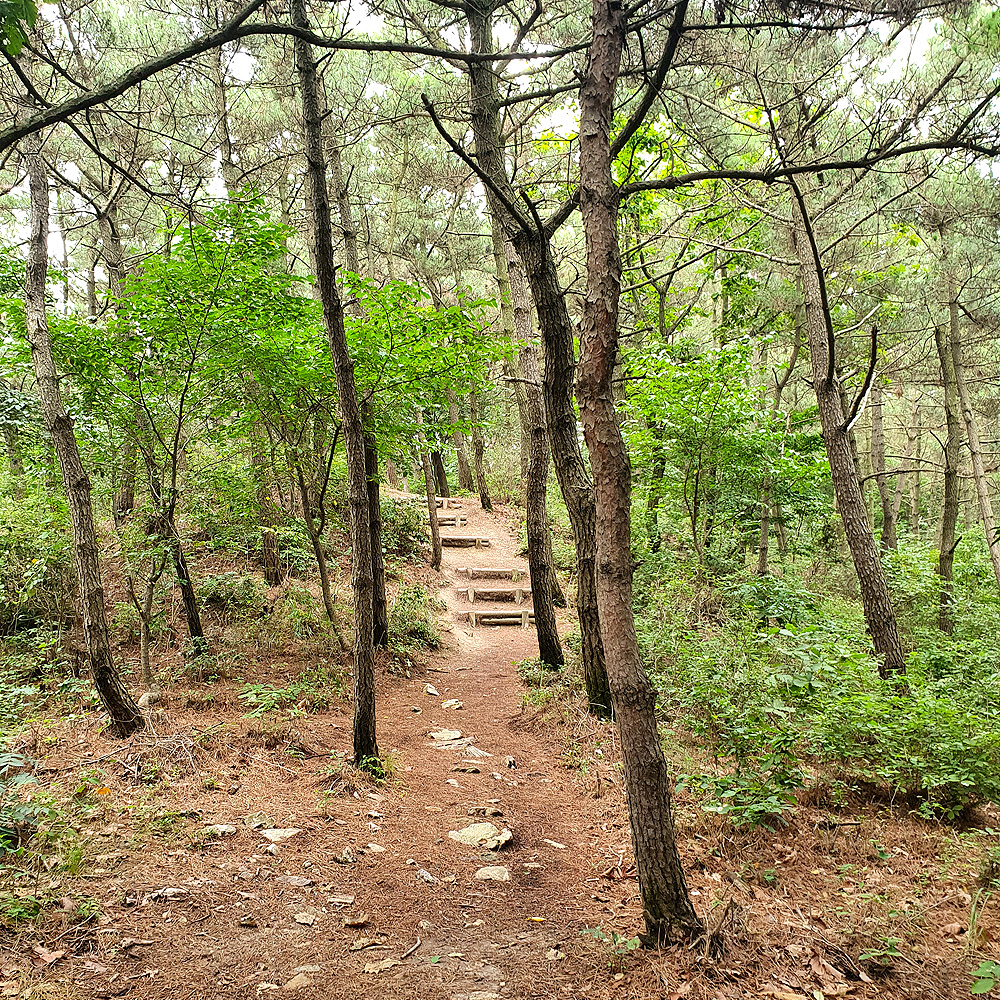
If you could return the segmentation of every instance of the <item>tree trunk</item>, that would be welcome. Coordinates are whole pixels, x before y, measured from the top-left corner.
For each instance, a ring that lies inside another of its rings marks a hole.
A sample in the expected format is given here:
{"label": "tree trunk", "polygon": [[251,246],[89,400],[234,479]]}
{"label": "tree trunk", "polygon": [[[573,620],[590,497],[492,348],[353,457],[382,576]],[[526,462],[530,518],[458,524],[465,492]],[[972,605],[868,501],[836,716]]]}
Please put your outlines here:
{"label": "tree trunk", "polygon": [[378,474],[378,451],[373,438],[367,434],[365,441],[365,458],[368,490],[369,522],[371,542],[373,590],[373,643],[376,648],[388,649],[388,617],[382,537],[380,494]]}
{"label": "tree trunk", "polygon": [[801,268],[806,318],[806,332],[819,415],[837,504],[858,578],[867,627],[877,656],[880,676],[904,675],[906,666],[888,582],[868,515],[850,439],[850,418],[844,413],[833,345],[832,319],[825,298],[825,280],[812,236],[812,231],[803,200],[799,206],[799,217],[793,240]]}
{"label": "tree trunk", "polygon": [[[563,666],[564,660],[553,603],[552,582],[555,576],[546,504],[546,491],[550,458],[540,388],[528,386],[527,399],[527,415],[531,431],[529,472],[525,497],[526,505],[526,525],[529,571],[540,660],[543,664],[555,668]],[[534,352],[530,343],[523,343],[521,350],[521,369],[526,381],[536,381],[540,377]]]}
{"label": "tree trunk", "polygon": [[[618,315],[621,275],[617,228],[618,196],[611,176],[610,124],[625,32],[624,16],[616,0],[593,0],[593,33],[587,69],[580,90],[580,204],[586,244],[587,282],[580,328],[581,351],[577,391],[581,420],[594,474],[597,522],[597,596],[614,712],[621,744],[632,837],[648,943],[659,945],[685,939],[702,928],[692,904],[676,846],[671,805],[671,782],[659,737],[655,709],[656,694],[643,668],[634,625],[630,506],[631,470],[614,403],[613,380],[618,348]],[[682,19],[687,4],[681,3],[674,21]]]}
{"label": "tree trunk", "polygon": [[919,419],[919,407],[914,404],[911,418],[907,434],[907,441],[900,467],[900,473],[896,478],[896,482],[893,494],[892,507],[893,524],[898,527],[898,520],[906,485],[906,481],[913,468],[913,456],[918,432],[917,427]]}
{"label": "tree trunk", "polygon": [[[355,704],[353,734],[354,763],[357,767],[376,771],[381,768],[376,737],[372,554],[363,424],[354,377],[354,367],[345,335],[343,310],[336,284],[329,197],[322,139],[322,120],[316,70],[310,43],[298,38],[294,43],[296,67],[300,83],[308,182],[311,199],[313,235],[317,281],[330,348],[335,367],[345,441],[349,479],[349,501],[351,512],[352,570],[355,628],[355,653],[354,662]],[[294,26],[309,29],[305,0],[291,0],[291,19]]]}
{"label": "tree trunk", "polygon": [[145,726],[140,711],[121,679],[112,657],[91,499],[91,484],[80,457],[72,421],[63,405],[46,316],[45,297],[48,264],[49,190],[41,153],[41,137],[33,134],[23,140],[24,157],[28,171],[31,209],[29,254],[25,282],[25,323],[44,422],[53,442],[59,462],[71,516],[81,612],[95,687],[102,704],[111,717],[110,731],[123,739]]}
{"label": "tree trunk", "polygon": [[487,511],[492,511],[493,508],[484,469],[484,458],[485,444],[482,432],[478,390],[472,389],[469,396],[470,404],[470,416],[472,423],[473,461],[478,491],[482,508]]}
{"label": "tree trunk", "polygon": [[[457,455],[459,490],[472,492],[476,489],[468,459],[465,435],[461,430],[455,427],[452,432],[452,439]],[[447,394],[449,405],[449,421],[455,426],[461,418],[456,395],[452,389],[448,387]]]}
{"label": "tree trunk", "polygon": [[166,539],[180,590],[193,654],[198,657],[208,651],[208,644],[203,631],[197,597],[178,532],[171,516],[166,524],[170,534]]}
{"label": "tree trunk", "polygon": [[[508,242],[505,238],[501,221],[497,214],[490,211],[492,241],[499,294],[501,326],[505,337],[517,350],[519,346],[515,326],[513,296],[510,280]],[[519,455],[522,496],[526,487],[530,457],[530,425],[527,414],[527,403],[524,386],[520,379],[520,374],[512,364],[510,376],[513,380],[513,386],[519,421],[520,435]]]}
{"label": "tree trunk", "polygon": [[991,562],[997,583],[1000,589],[1000,545],[983,457],[978,428],[964,373],[964,365],[961,335],[956,323],[952,332],[951,343],[955,379],[970,453],[980,515],[984,530]]}
{"label": "tree trunk", "polygon": [[[591,713],[607,717],[611,703],[597,607],[595,513],[594,489],[584,463],[577,435],[577,420],[573,404],[574,354],[574,332],[560,284],[551,246],[551,232],[517,224],[507,206],[520,203],[507,177],[499,124],[497,79],[494,67],[484,62],[469,67],[471,115],[478,165],[505,194],[506,206],[491,188],[486,188],[491,211],[502,218],[530,282],[545,350],[543,389],[547,426],[554,466],[573,530],[577,557],[577,611],[581,628],[583,674]],[[491,12],[470,4],[466,9],[474,51],[493,52]]]}
{"label": "tree trunk", "polygon": [[[541,592],[546,600],[557,606],[566,607],[566,599],[556,573],[552,545],[552,533],[547,511],[547,495],[550,452],[547,428],[545,422],[541,375],[534,346],[531,342],[531,305],[523,267],[509,241],[506,245],[508,275],[512,298],[514,322],[514,341],[518,347],[518,376],[524,399],[524,413],[529,432],[529,461],[528,474],[524,482],[527,532],[529,537],[529,568],[532,560],[531,539],[543,548],[538,557],[547,569],[543,572],[547,582]],[[552,619],[545,626],[551,629],[558,647],[554,613],[545,617]],[[538,576],[544,576],[540,565]],[[540,649],[543,643],[539,632]],[[551,638],[546,644],[552,648]]]}
{"label": "tree trunk", "polygon": [[441,453],[435,450],[430,452],[430,457],[432,464],[433,472],[437,490],[437,495],[444,498],[449,498],[451,495],[446,472]]}
{"label": "tree trunk", "polygon": [[876,479],[882,514],[882,526],[880,542],[881,552],[897,549],[897,537],[892,487],[886,474],[883,399],[882,388],[878,377],[876,376],[871,388],[870,406],[871,416],[871,453],[872,471]]}
{"label": "tree trunk", "polygon": [[[943,492],[938,570],[940,581],[939,606],[939,629],[951,635],[954,625],[954,572],[954,553],[960,539],[956,534],[959,508],[958,487],[958,470],[961,435],[958,410],[959,406],[953,359],[948,328],[938,325],[934,331],[935,341],[942,373],[944,404],[947,433],[944,450]],[[957,304],[952,301],[952,324],[957,326]]]}
{"label": "tree trunk", "polygon": [[423,414],[419,407],[416,411],[417,433],[419,453],[424,478],[429,527],[432,545],[432,556],[431,565],[434,570],[440,570],[442,559],[442,547],[437,510],[437,497],[431,463],[423,430]]}
{"label": "tree trunk", "polygon": [[251,475],[255,486],[256,498],[261,529],[262,557],[263,570],[266,583],[271,587],[279,585],[284,578],[276,529],[284,520],[283,514],[279,506],[274,502],[265,451],[265,436],[262,432],[259,423],[254,422],[249,433]]}

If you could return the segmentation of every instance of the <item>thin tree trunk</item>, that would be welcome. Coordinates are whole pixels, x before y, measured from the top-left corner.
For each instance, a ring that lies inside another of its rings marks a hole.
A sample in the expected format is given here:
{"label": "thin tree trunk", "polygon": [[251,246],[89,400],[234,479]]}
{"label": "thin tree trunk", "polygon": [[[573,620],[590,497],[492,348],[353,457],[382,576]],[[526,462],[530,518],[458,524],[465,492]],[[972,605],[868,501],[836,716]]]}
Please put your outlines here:
{"label": "thin tree trunk", "polygon": [[910,530],[919,537],[920,529],[921,476],[922,442],[922,414],[918,400],[915,404],[915,422],[914,464],[910,500]]}
{"label": "thin tree trunk", "polygon": [[961,336],[956,324],[951,337],[951,348],[953,360],[955,381],[959,397],[971,459],[980,515],[984,530],[991,562],[997,583],[1000,589],[1000,545],[984,462],[977,423],[965,378]]}
{"label": "thin tree trunk", "polygon": [[[948,327],[936,326],[935,341],[942,373],[944,404],[947,433],[944,449],[943,493],[938,568],[940,580],[939,607],[939,629],[951,635],[954,625],[954,552],[960,540],[956,535],[959,508],[958,489],[958,469],[961,438],[958,395]],[[951,323],[957,325],[957,304],[951,302]]]}
{"label": "thin tree trunk", "polygon": [[869,518],[850,438],[851,422],[842,405],[840,384],[836,374],[831,315],[824,294],[825,282],[804,201],[798,200],[798,224],[792,236],[801,268],[806,318],[806,331],[818,410],[838,509],[842,520],[858,579],[867,627],[878,659],[879,672],[882,677],[905,674],[906,665],[889,587]]}
{"label": "thin tree trunk", "polygon": [[424,478],[428,516],[432,545],[432,556],[431,565],[434,570],[440,570],[442,559],[442,547],[437,510],[437,496],[431,462],[423,429],[423,414],[419,407],[416,411],[417,433],[419,453]]}
{"label": "thin tree trunk", "polygon": [[[610,124],[625,32],[624,15],[615,0],[593,0],[593,32],[588,64],[580,89],[580,205],[586,243],[587,281],[580,327],[581,351],[577,389],[582,424],[594,475],[597,521],[597,597],[613,705],[621,745],[630,824],[648,943],[658,945],[688,938],[703,926],[693,907],[678,853],[672,817],[670,777],[660,741],[655,709],[656,693],[643,668],[634,625],[630,506],[631,468],[614,404],[613,381],[618,349],[618,315],[621,281],[617,220],[619,198],[611,176]],[[679,28],[687,6],[683,1],[676,10],[674,30]]]}
{"label": "thin tree trunk", "polygon": [[[308,181],[311,197],[314,258],[323,313],[335,368],[347,457],[351,517],[352,565],[355,629],[355,704],[353,734],[354,763],[356,767],[377,770],[381,768],[376,737],[372,554],[363,424],[354,377],[354,367],[345,335],[343,310],[336,284],[329,197],[322,137],[322,120],[316,70],[310,43],[298,38],[294,43],[296,66],[300,84]],[[295,26],[308,29],[309,24],[304,0],[291,0],[291,20]]]}
{"label": "thin tree trunk", "polygon": [[430,456],[432,464],[434,476],[439,497],[450,498],[451,494],[446,472],[441,453],[435,450],[430,452]]}
{"label": "thin tree trunk", "polygon": [[870,406],[871,418],[871,453],[872,471],[876,479],[882,514],[882,523],[880,546],[882,552],[896,549],[898,544],[893,503],[893,491],[886,472],[883,400],[882,387],[876,375],[871,388]]}
{"label": "thin tree trunk", "polygon": [[452,439],[457,455],[459,490],[471,492],[475,490],[475,484],[468,459],[465,434],[456,426],[461,418],[456,395],[450,387],[446,390],[449,406],[449,420],[454,427],[452,434]]}
{"label": "thin tree trunk", "polygon": [[[575,364],[574,332],[560,284],[551,246],[551,232],[516,224],[508,206],[520,203],[506,173],[498,113],[499,97],[495,68],[484,62],[469,66],[471,118],[479,167],[505,194],[506,206],[489,187],[487,191],[491,211],[501,217],[524,267],[532,291],[545,350],[543,389],[547,426],[554,466],[573,530],[577,556],[577,609],[581,630],[583,676],[591,713],[607,717],[610,713],[611,700],[601,638],[597,599],[596,542],[594,489],[583,460],[578,439],[578,425],[572,399]],[[474,51],[493,52],[491,12],[472,5],[466,8]]]}
{"label": "thin tree trunk", "polygon": [[378,451],[373,438],[369,434],[365,440],[365,458],[368,487],[369,523],[371,538],[373,593],[373,643],[376,648],[387,649],[389,636],[388,629],[388,617],[382,537],[381,506],[378,473]]}
{"label": "thin tree trunk", "polygon": [[[501,326],[505,337],[518,351],[519,347],[515,325],[514,314],[513,293],[510,282],[508,248],[501,221],[496,212],[490,212],[492,242],[499,295]],[[505,369],[510,368],[509,376],[512,380],[519,421],[520,435],[520,446],[519,453],[522,496],[526,487],[530,457],[530,425],[527,414],[527,403],[524,384],[520,381],[521,376],[514,366],[505,364]]]}
{"label": "thin tree trunk", "polygon": [[477,485],[482,508],[487,511],[493,511],[492,503],[487,482],[485,477],[484,462],[485,443],[482,432],[478,390],[473,389],[469,394],[470,408],[470,416],[472,424],[473,462]]}
{"label": "thin tree trunk", "polygon": [[907,433],[907,441],[900,467],[900,473],[896,478],[896,482],[893,494],[892,509],[893,523],[898,526],[898,520],[907,479],[912,472],[914,450],[917,437],[917,423],[919,419],[919,408],[915,403]]}
{"label": "thin tree trunk", "polygon": [[[523,266],[509,241],[506,246],[508,273],[512,298],[515,334],[514,341],[518,346],[519,381],[525,400],[524,411],[529,430],[529,466],[525,486],[526,521],[529,544],[529,568],[531,561],[531,539],[543,548],[538,557],[547,569],[543,572],[548,581],[541,592],[546,600],[557,606],[566,607],[566,599],[556,572],[552,544],[552,533],[547,511],[547,496],[550,450],[544,412],[541,375],[534,346],[531,342],[531,306]],[[554,612],[551,617],[546,611],[546,629],[551,631],[558,646]],[[545,644],[552,648],[552,639],[547,639]],[[542,577],[541,565],[537,574]],[[540,649],[543,643],[539,632]]]}
{"label": "thin tree trunk", "polygon": [[144,721],[138,707],[122,681],[112,658],[99,560],[99,551],[91,501],[91,484],[81,460],[71,419],[63,406],[46,315],[45,296],[48,266],[49,190],[41,153],[41,137],[33,134],[24,139],[22,144],[29,180],[31,210],[29,254],[25,282],[25,324],[44,421],[57,453],[71,516],[81,611],[94,682],[98,695],[111,720],[110,731],[123,738],[142,728]]}

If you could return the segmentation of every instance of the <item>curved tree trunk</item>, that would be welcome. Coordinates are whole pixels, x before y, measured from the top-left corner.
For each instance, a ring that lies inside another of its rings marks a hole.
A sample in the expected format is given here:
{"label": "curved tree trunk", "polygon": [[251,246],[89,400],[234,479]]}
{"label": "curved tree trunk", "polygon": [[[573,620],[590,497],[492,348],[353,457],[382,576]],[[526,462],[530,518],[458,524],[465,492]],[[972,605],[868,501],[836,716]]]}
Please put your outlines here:
{"label": "curved tree trunk", "polygon": [[24,157],[28,171],[31,205],[29,253],[25,285],[25,321],[43,417],[58,457],[71,516],[81,611],[94,682],[98,695],[111,720],[110,730],[123,739],[145,726],[140,710],[124,685],[112,658],[91,498],[91,484],[81,460],[71,419],[63,405],[46,316],[45,295],[48,264],[49,192],[41,151],[41,137],[36,134],[23,139]]}
{"label": "curved tree trunk", "polygon": [[[577,610],[581,628],[583,673],[591,713],[608,717],[611,704],[597,607],[595,513],[594,490],[580,451],[573,397],[575,362],[573,331],[551,249],[551,233],[542,228],[522,226],[512,217],[510,206],[520,203],[506,175],[498,112],[499,98],[495,67],[484,62],[469,66],[471,120],[479,168],[505,193],[506,205],[491,188],[486,188],[491,211],[500,218],[522,262],[531,287],[545,350],[543,392],[552,459],[574,533],[578,574]],[[493,52],[492,9],[471,5],[466,8],[473,48],[480,52]]]}
{"label": "curved tree trunk", "polygon": [[[618,313],[621,285],[621,265],[618,246],[618,195],[611,176],[610,124],[625,32],[624,15],[615,0],[594,0],[593,31],[588,66],[580,91],[580,204],[587,250],[587,282],[580,328],[581,351],[577,394],[584,433],[593,470],[596,497],[598,566],[597,595],[614,711],[621,744],[631,830],[648,943],[659,945],[688,938],[702,927],[691,901],[676,845],[671,806],[671,782],[660,741],[655,710],[655,692],[643,668],[634,625],[630,511],[631,467],[614,405],[613,378],[618,350]],[[676,18],[682,19],[686,5],[682,3]]]}
{"label": "curved tree trunk", "polygon": [[870,523],[850,437],[851,421],[844,411],[833,352],[832,321],[825,299],[823,274],[803,201],[799,204],[798,225],[793,233],[793,241],[801,267],[806,319],[806,334],[822,432],[830,466],[835,496],[858,578],[867,627],[872,640],[882,678],[905,674],[906,666],[888,582],[882,565],[880,552]]}
{"label": "curved tree trunk", "polygon": [[[312,231],[318,288],[337,381],[347,456],[351,517],[352,569],[355,627],[354,683],[355,701],[353,733],[354,766],[378,771],[380,764],[376,737],[372,559],[369,514],[368,479],[365,462],[364,430],[354,377],[354,366],[346,339],[342,304],[336,284],[329,196],[321,127],[322,119],[316,70],[310,43],[298,38],[294,44],[296,67],[300,83],[308,181],[312,214]],[[304,0],[291,0],[291,20],[296,27],[309,28]]]}

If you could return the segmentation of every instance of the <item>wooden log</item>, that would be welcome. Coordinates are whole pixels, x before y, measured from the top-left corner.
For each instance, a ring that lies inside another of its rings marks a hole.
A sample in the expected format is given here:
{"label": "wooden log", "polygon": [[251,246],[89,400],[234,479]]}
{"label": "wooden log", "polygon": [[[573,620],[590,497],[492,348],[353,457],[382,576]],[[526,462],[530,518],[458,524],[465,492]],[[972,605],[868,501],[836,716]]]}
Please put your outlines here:
{"label": "wooden log", "polygon": [[441,536],[441,541],[443,546],[454,547],[470,547],[483,548],[491,546],[490,539],[477,536],[459,535],[452,535],[450,536]]}
{"label": "wooden log", "polygon": [[525,571],[510,567],[458,567],[454,572],[466,575],[470,580],[478,577],[484,578],[520,580],[525,575]]}
{"label": "wooden log", "polygon": [[472,586],[458,588],[465,591],[471,604],[478,600],[511,601],[521,605],[531,594],[531,589],[517,586],[501,587],[478,587]]}
{"label": "wooden log", "polygon": [[534,613],[528,609],[521,611],[496,611],[470,610],[467,614],[468,620],[474,627],[478,625],[486,626],[517,625],[526,628],[534,623]]}

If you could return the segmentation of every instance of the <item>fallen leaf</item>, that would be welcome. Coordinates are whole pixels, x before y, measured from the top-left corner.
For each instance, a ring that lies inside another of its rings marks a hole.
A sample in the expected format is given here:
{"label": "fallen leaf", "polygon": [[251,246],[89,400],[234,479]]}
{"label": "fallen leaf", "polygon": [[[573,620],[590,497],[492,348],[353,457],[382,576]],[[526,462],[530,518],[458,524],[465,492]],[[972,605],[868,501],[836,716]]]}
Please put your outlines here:
{"label": "fallen leaf", "polygon": [[375,974],[387,970],[401,963],[396,959],[388,958],[376,963],[367,963],[364,968],[364,973]]}
{"label": "fallen leaf", "polygon": [[947,936],[958,937],[966,932],[965,926],[960,923],[956,922],[945,925],[941,928],[943,934]]}
{"label": "fallen leaf", "polygon": [[33,947],[32,951],[36,957],[32,960],[35,967],[40,967],[51,964],[62,958],[67,954],[66,950],[53,951],[48,949],[43,944],[38,944]]}
{"label": "fallen leaf", "polygon": [[316,919],[314,915],[306,912],[302,912],[295,915],[294,919],[297,923],[310,926],[314,924]]}
{"label": "fallen leaf", "polygon": [[365,926],[369,921],[369,915],[363,911],[355,915],[346,916],[343,921],[344,926],[348,927],[357,928]]}

